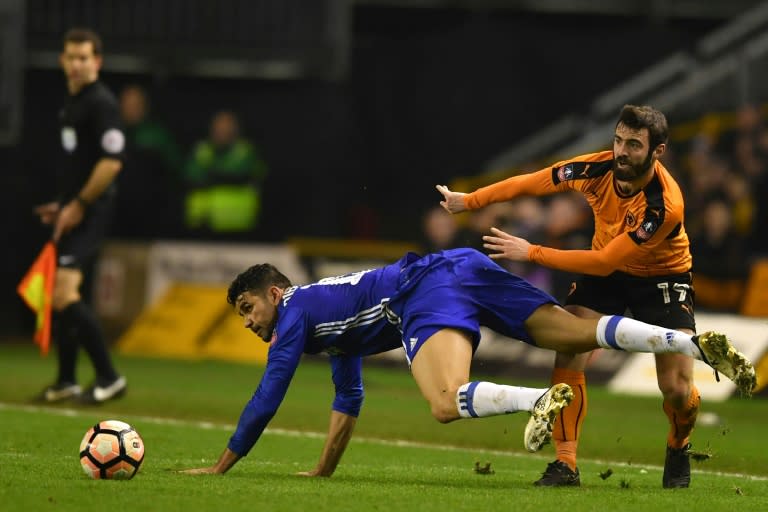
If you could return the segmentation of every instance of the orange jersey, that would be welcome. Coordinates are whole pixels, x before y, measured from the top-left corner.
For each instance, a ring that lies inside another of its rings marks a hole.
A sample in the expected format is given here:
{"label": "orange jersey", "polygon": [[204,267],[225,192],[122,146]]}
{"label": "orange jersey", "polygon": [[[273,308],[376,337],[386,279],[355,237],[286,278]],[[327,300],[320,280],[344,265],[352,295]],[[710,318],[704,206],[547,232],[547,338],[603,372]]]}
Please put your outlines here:
{"label": "orange jersey", "polygon": [[552,166],[533,173],[513,177],[477,190],[463,197],[467,209],[477,209],[492,203],[508,200],[523,195],[543,195],[572,190],[582,192],[594,212],[595,230],[591,250],[558,250],[532,244],[528,254],[530,260],[548,267],[569,272],[604,276],[618,270],[636,276],[657,276],[689,272],[692,262],[688,238],[683,225],[684,201],[678,185],[663,165],[657,160],[654,165],[654,176],[645,188],[631,197],[620,197],[614,186],[612,150],[580,156],[557,163]]}

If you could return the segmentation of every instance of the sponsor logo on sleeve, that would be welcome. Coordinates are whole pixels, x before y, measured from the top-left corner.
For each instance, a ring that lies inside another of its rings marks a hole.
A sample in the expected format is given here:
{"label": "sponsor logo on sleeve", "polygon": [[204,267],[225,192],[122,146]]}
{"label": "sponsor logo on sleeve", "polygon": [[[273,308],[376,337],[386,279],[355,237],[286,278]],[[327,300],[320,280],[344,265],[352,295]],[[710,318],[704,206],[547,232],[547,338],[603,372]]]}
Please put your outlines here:
{"label": "sponsor logo on sleeve", "polygon": [[105,152],[112,154],[116,154],[121,152],[125,145],[125,138],[123,133],[117,129],[113,128],[106,131],[103,135],[101,141],[102,147]]}

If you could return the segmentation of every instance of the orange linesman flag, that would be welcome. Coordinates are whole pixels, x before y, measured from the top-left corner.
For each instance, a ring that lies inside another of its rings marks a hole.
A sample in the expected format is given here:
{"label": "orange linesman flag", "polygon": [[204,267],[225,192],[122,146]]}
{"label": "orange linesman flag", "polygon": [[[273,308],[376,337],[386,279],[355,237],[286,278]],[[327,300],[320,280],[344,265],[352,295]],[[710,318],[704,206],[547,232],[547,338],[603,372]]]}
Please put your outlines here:
{"label": "orange linesman flag", "polygon": [[36,324],[34,336],[34,342],[40,346],[41,355],[46,355],[49,349],[51,334],[51,307],[56,268],[56,248],[53,242],[47,242],[38,256],[17,287],[17,291],[29,308],[36,313]]}

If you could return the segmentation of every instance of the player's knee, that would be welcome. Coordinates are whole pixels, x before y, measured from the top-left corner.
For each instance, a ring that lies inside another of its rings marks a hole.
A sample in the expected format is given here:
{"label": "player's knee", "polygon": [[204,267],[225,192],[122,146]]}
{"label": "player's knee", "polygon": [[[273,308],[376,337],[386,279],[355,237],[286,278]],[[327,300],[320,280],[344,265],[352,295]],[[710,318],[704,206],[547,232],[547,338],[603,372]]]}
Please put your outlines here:
{"label": "player's knee", "polygon": [[58,269],[53,290],[51,305],[54,311],[61,311],[71,304],[80,300],[80,295],[79,288],[82,281],[82,273],[78,270],[66,268]]}
{"label": "player's knee", "polygon": [[660,375],[658,379],[658,386],[666,402],[676,405],[681,405],[688,401],[691,390],[692,382],[686,379],[682,376],[668,375]]}
{"label": "player's knee", "polygon": [[665,401],[677,407],[681,406],[688,401],[689,394],[687,386],[675,385],[664,385],[659,382],[659,387]]}
{"label": "player's knee", "polygon": [[439,422],[445,424],[455,420],[458,416],[455,411],[448,411],[443,408],[437,408],[433,407],[431,411],[434,418]]}
{"label": "player's knee", "polygon": [[449,423],[459,418],[459,416],[455,400],[455,391],[451,396],[450,400],[443,398],[436,400],[430,401],[431,414],[439,423]]}
{"label": "player's knee", "polygon": [[63,291],[59,292],[55,292],[52,296],[51,305],[52,311],[58,312],[62,311],[71,304],[77,302],[80,298],[79,293],[70,291]]}

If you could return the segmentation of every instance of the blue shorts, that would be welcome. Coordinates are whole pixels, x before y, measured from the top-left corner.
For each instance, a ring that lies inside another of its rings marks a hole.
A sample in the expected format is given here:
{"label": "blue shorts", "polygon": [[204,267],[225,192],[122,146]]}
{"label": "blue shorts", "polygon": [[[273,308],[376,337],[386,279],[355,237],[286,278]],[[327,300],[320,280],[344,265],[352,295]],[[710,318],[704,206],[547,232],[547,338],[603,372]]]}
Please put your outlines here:
{"label": "blue shorts", "polygon": [[409,365],[423,343],[437,331],[448,328],[465,331],[470,337],[475,350],[480,340],[480,326],[485,326],[503,335],[534,345],[523,324],[535,310],[546,304],[558,304],[556,299],[517,276],[503,269],[484,254],[472,249],[454,249],[407,261],[401,272],[398,291],[388,305],[389,313],[396,317]]}

